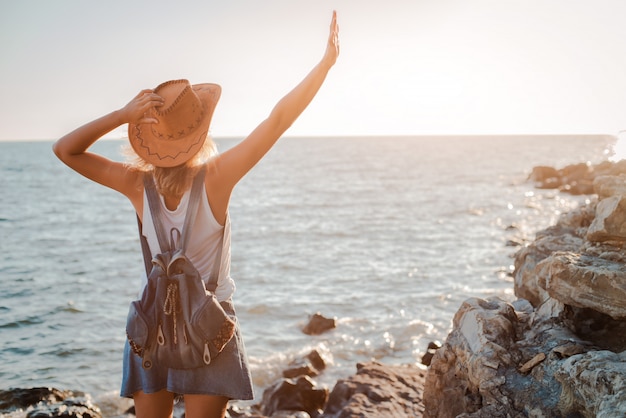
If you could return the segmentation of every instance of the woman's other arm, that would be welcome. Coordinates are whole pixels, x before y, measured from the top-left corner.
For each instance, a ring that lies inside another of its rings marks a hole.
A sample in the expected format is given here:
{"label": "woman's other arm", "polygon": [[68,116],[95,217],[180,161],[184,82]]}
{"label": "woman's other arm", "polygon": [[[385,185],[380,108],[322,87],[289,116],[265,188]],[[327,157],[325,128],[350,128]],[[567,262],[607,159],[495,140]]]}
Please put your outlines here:
{"label": "woman's other arm", "polygon": [[330,69],[335,63],[339,54],[338,26],[336,12],[333,12],[329,35],[325,52],[321,60],[300,83],[279,101],[265,120],[255,128],[253,132],[240,143],[221,154],[216,161],[221,185],[229,198],[231,190],[241,178],[267,153],[280,137],[293,123],[310,103],[322,85]]}
{"label": "woman's other arm", "polygon": [[135,203],[133,199],[137,193],[137,179],[128,179],[129,171],[123,163],[115,162],[104,157],[87,151],[90,146],[107,133],[128,122],[156,123],[156,119],[144,117],[144,113],[150,108],[162,104],[162,99],[150,90],[145,90],[140,93],[124,107],[90,122],[78,128],[64,136],[54,143],[53,150],[57,157],[72,169],[84,176],[96,182],[120,192],[128,197]]}

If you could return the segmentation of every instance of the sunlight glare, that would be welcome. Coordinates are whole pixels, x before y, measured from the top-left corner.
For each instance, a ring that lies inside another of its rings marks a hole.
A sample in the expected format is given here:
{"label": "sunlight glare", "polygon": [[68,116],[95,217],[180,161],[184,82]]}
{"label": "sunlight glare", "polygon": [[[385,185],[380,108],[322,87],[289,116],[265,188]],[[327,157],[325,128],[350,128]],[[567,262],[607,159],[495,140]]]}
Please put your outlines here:
{"label": "sunlight glare", "polygon": [[616,142],[614,145],[612,154],[609,158],[610,161],[615,162],[622,161],[620,160],[626,159],[626,130],[623,130],[618,133]]}

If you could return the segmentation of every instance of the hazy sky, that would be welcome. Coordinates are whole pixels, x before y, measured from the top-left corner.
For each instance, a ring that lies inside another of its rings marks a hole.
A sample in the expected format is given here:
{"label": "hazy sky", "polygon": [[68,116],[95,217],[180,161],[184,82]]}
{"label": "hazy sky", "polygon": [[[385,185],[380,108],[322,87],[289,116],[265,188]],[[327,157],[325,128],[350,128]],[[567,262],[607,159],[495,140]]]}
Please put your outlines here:
{"label": "hazy sky", "polygon": [[187,78],[193,83],[217,82],[224,90],[211,129],[214,136],[246,135],[269,113],[276,101],[300,81],[323,54],[332,10],[338,10],[342,54],[317,97],[287,135],[476,134],[595,133],[615,134],[626,127],[626,1],[620,0],[271,0],[134,1],[130,0],[0,0],[0,139],[32,139],[55,138],[81,124],[126,104],[142,88],[154,87],[166,79]]}

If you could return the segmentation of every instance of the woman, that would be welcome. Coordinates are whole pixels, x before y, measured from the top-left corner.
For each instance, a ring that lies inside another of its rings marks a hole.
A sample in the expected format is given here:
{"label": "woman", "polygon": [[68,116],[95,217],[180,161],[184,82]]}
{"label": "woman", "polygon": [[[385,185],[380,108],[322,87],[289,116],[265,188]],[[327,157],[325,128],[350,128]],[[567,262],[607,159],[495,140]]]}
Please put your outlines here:
{"label": "woman", "polygon": [[[87,178],[118,191],[129,199],[143,224],[142,234],[146,237],[153,256],[159,251],[144,189],[144,176],[148,170],[154,177],[158,192],[161,196],[163,225],[180,228],[185,211],[192,179],[202,165],[208,162],[204,177],[206,198],[202,199],[187,254],[205,280],[211,269],[219,243],[217,237],[229,243],[228,205],[234,186],[270,149],[313,99],[339,55],[338,27],[334,11],[324,57],[300,83],[277,103],[270,115],[239,144],[220,154],[215,154],[212,140],[207,138],[210,121],[221,92],[220,86],[213,84],[189,85],[186,80],[175,80],[161,84],[154,90],[143,90],[123,108],[112,112],[77,129],[58,140],[53,147],[54,152],[64,163]],[[141,359],[126,345],[124,355],[124,371],[121,395],[133,398],[137,417],[172,417],[175,393],[184,395],[186,417],[224,417],[229,399],[251,399],[253,394],[244,347],[238,331],[227,347],[208,367],[189,370],[162,369],[156,366],[146,371],[141,368]],[[92,144],[107,133],[123,124],[129,124],[129,141],[139,158],[139,164],[132,165],[116,162],[86,151]],[[226,264],[220,272],[216,297],[232,309],[233,282],[229,275],[230,251],[226,245]]]}

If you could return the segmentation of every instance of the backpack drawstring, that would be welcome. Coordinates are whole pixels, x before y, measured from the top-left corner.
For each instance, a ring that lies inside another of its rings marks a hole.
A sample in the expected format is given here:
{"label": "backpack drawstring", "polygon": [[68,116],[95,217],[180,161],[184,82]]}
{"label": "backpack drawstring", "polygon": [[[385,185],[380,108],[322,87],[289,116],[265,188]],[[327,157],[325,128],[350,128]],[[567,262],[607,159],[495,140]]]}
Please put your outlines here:
{"label": "backpack drawstring", "polygon": [[179,299],[178,283],[174,282],[168,283],[166,297],[164,302],[163,311],[165,315],[171,315],[173,320],[173,332],[174,344],[177,345],[177,315]]}

